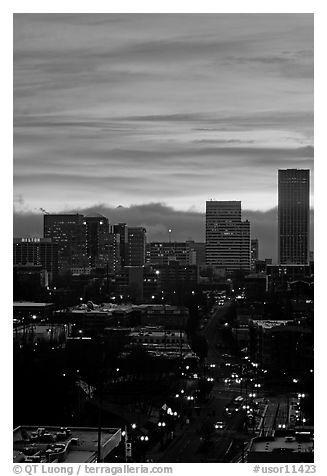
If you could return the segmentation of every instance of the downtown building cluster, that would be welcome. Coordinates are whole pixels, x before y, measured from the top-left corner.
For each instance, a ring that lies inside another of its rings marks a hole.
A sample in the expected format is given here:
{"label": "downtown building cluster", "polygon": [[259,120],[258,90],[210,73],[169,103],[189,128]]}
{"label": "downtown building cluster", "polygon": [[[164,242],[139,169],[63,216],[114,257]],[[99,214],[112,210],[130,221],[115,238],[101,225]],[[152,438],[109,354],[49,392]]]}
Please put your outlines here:
{"label": "downtown building cluster", "polygon": [[133,288],[132,294],[140,303],[144,298],[148,303],[157,299],[158,291],[171,292],[177,288],[184,290],[194,289],[198,285],[230,278],[238,271],[244,274],[255,273],[265,273],[271,277],[271,283],[287,275],[296,278],[310,274],[309,257],[309,170],[286,169],[278,171],[278,264],[273,264],[271,258],[259,259],[259,240],[251,235],[250,221],[242,219],[241,201],[206,201],[205,243],[191,241],[177,242],[171,240],[171,230],[169,230],[169,241],[147,242],[147,232],[143,226],[130,226],[125,223],[110,224],[108,218],[98,213],[86,215],[78,214],[44,214],[43,219],[43,238],[14,238],[13,260],[16,275],[23,283],[32,279],[43,287],[49,286],[56,277],[65,275],[106,278],[106,289],[122,295]]}

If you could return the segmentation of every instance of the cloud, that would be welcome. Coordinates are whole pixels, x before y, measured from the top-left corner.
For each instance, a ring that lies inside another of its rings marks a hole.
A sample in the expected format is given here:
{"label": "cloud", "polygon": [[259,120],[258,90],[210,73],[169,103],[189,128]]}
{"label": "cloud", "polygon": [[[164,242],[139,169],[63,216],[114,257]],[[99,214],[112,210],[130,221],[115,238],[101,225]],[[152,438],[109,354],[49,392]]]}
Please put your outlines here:
{"label": "cloud", "polygon": [[[202,208],[206,198],[218,194],[223,199],[234,193],[249,209],[258,204],[264,209],[274,207],[276,200],[276,168],[312,168],[313,148],[313,116],[312,55],[313,15],[279,14],[232,15],[218,14],[14,14],[14,185],[16,194],[25,196],[24,210],[38,208],[39,204],[50,210],[71,207],[84,207],[91,203],[128,204],[162,202],[176,209]],[[16,203],[17,210],[24,205]]]}

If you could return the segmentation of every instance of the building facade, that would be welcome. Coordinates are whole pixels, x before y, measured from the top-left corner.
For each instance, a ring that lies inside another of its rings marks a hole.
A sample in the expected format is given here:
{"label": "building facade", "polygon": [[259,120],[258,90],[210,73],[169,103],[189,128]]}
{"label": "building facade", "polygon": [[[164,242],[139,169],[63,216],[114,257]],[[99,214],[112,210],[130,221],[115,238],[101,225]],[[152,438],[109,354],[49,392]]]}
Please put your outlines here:
{"label": "building facade", "polygon": [[206,201],[206,264],[212,266],[226,269],[227,273],[237,270],[250,270],[250,223],[247,221],[242,222],[241,217],[241,201]]}
{"label": "building facade", "polygon": [[86,228],[86,247],[89,265],[90,269],[105,268],[109,265],[109,250],[110,246],[109,241],[109,222],[107,218],[97,213],[95,214],[85,216],[83,223]]}
{"label": "building facade", "polygon": [[310,182],[310,171],[302,169],[286,169],[284,170],[278,170],[278,208],[279,264],[288,265],[309,265],[309,223],[310,219],[309,204]]}
{"label": "building facade", "polygon": [[114,235],[119,235],[119,252],[121,264],[121,266],[123,266],[127,265],[127,256],[128,234],[128,228],[126,223],[120,223],[113,225],[112,231]]}
{"label": "building facade", "polygon": [[254,271],[255,271],[256,262],[259,258],[259,242],[257,238],[253,239],[251,239],[251,270]]}
{"label": "building facade", "polygon": [[146,229],[142,227],[128,227],[128,234],[127,253],[127,257],[125,254],[126,264],[128,266],[144,266],[145,262],[146,237]]}
{"label": "building facade", "polygon": [[58,244],[53,242],[50,238],[39,238],[30,237],[26,238],[14,238],[13,243],[13,266],[34,266],[41,267],[41,269],[47,271],[53,275],[56,275],[58,271]]}
{"label": "building facade", "polygon": [[88,260],[86,240],[86,227],[84,223],[84,216],[80,214],[46,214],[44,217],[44,238],[51,238],[53,242],[58,245],[58,269],[59,273],[69,271],[73,268],[84,268],[88,267]]}
{"label": "building facade", "polygon": [[156,265],[167,265],[172,261],[176,261],[184,265],[191,265],[196,264],[196,252],[192,242],[186,241],[188,242],[152,242],[147,244],[147,264]]}

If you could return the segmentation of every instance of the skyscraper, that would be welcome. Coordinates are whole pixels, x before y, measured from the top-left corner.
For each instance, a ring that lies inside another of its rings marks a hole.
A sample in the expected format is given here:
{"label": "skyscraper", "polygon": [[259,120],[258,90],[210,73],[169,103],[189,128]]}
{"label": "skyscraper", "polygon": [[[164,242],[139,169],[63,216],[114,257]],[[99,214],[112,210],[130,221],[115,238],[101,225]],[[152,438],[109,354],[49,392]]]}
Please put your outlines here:
{"label": "skyscraper", "polygon": [[100,214],[95,213],[85,216],[83,223],[86,227],[86,245],[89,264],[90,268],[106,268],[109,261],[109,223],[107,218]]}
{"label": "skyscraper", "polygon": [[309,261],[309,202],[310,174],[309,170],[299,169],[286,169],[284,170],[278,170],[278,224],[279,246],[279,264],[308,265]]}
{"label": "skyscraper", "polygon": [[255,269],[255,263],[259,258],[259,242],[257,238],[253,239],[251,239],[251,270],[254,271]]}
{"label": "skyscraper", "polygon": [[125,266],[127,263],[127,254],[128,232],[128,228],[126,223],[118,223],[113,226],[113,233],[120,236],[119,240],[120,258],[121,262],[121,266]]}
{"label": "skyscraper", "polygon": [[248,221],[242,222],[241,217],[241,201],[206,201],[206,264],[221,268],[225,268],[227,272],[238,270],[250,270],[250,224]]}
{"label": "skyscraper", "polygon": [[44,217],[44,238],[51,238],[54,243],[58,243],[58,272],[70,271],[74,268],[81,268],[88,267],[88,261],[86,243],[86,228],[83,215],[79,214],[46,214]]}
{"label": "skyscraper", "polygon": [[127,257],[127,266],[143,266],[145,263],[146,233],[146,229],[142,227],[131,227],[133,228],[128,227],[128,234]]}

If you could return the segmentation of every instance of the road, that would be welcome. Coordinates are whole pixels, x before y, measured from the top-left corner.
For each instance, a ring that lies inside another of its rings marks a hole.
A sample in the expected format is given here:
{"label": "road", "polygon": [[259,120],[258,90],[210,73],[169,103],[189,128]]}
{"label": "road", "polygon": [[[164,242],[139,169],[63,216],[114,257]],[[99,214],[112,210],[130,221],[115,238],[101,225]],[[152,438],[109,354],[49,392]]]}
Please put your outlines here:
{"label": "road", "polygon": [[[229,418],[225,414],[225,407],[235,396],[241,393],[240,384],[224,384],[224,376],[230,372],[229,368],[221,366],[225,361],[221,354],[221,350],[217,349],[217,343],[221,343],[221,335],[220,330],[225,321],[225,317],[231,304],[227,303],[211,315],[203,332],[207,339],[208,345],[208,353],[207,362],[216,364],[215,368],[209,368],[208,373],[214,377],[214,385],[210,395],[210,399],[201,409],[200,415],[194,417],[183,431],[167,448],[156,461],[163,462],[227,462],[235,459],[235,451],[234,456],[228,451],[236,440],[246,443],[252,437],[260,433],[255,429],[260,422],[260,418],[256,418],[256,427],[251,430],[251,435],[246,435],[242,430],[244,418],[244,413],[240,411]],[[262,421],[262,435],[272,435],[277,426],[287,423],[288,405],[287,396],[277,396],[268,399],[260,405],[261,413],[265,410],[265,416]],[[217,421],[225,421],[226,425],[225,430],[217,430],[211,441],[210,445],[204,445],[200,438],[198,430],[206,419],[213,423]],[[240,452],[237,458],[239,463],[243,458]]]}
{"label": "road", "polygon": [[[159,457],[158,462],[202,462],[210,460],[223,461],[226,452],[230,446],[242,423],[244,416],[242,412],[238,413],[226,420],[225,405],[231,401],[235,396],[239,394],[239,386],[229,386],[216,380],[222,373],[220,366],[223,361],[221,358],[221,353],[217,350],[216,345],[220,338],[219,332],[219,328],[225,316],[229,309],[230,304],[228,303],[221,307],[210,317],[206,326],[203,332],[207,339],[208,345],[208,353],[207,362],[216,364],[215,368],[210,370],[210,375],[214,376],[214,386],[211,392],[209,400],[202,407],[199,415],[193,414],[193,418],[183,431],[168,447]],[[214,424],[217,420],[226,421],[226,426],[224,430],[217,430],[212,438],[210,445],[205,445],[201,439],[198,431],[204,421],[209,421]]]}

